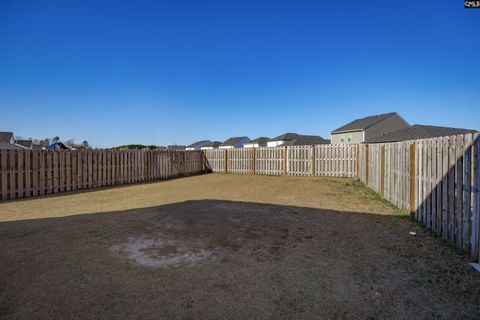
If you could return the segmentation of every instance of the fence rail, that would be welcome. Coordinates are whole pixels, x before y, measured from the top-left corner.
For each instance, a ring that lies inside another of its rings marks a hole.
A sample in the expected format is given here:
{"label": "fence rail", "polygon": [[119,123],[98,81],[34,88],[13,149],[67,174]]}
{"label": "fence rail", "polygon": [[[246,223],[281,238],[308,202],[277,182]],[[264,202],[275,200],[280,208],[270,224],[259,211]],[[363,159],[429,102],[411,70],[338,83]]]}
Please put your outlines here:
{"label": "fence rail", "polygon": [[357,149],[358,145],[318,145],[314,146],[295,146],[268,148],[228,149],[205,150],[206,158],[213,172],[232,173],[243,173],[272,175],[311,176],[352,177],[356,176]]}
{"label": "fence rail", "polygon": [[0,199],[3,200],[36,196],[76,190],[134,183],[197,174],[206,171],[206,163],[202,152],[196,151],[134,150],[79,150],[75,151],[17,150],[0,150]]}

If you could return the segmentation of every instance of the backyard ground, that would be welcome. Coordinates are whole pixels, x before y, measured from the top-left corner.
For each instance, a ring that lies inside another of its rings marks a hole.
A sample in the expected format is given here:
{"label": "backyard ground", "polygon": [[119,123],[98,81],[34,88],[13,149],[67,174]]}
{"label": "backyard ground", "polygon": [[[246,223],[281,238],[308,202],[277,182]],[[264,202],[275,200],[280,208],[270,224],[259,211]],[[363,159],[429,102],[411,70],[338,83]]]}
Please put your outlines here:
{"label": "backyard ground", "polygon": [[471,267],[467,256],[427,231],[358,183],[350,179],[252,176],[211,174],[174,180],[0,203],[0,319],[322,319],[480,319],[480,274]]}

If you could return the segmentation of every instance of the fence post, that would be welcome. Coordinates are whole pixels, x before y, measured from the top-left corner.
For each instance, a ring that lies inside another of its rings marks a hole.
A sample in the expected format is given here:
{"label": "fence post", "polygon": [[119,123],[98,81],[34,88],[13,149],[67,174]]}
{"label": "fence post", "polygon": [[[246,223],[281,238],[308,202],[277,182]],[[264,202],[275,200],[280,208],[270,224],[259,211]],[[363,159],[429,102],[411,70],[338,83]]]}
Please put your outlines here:
{"label": "fence post", "polygon": [[253,148],[253,167],[252,165],[253,169],[253,174],[256,174],[256,148]]}
{"label": "fence post", "polygon": [[312,176],[315,176],[315,168],[316,170],[315,165],[315,145],[312,145]]}
{"label": "fence post", "polygon": [[369,183],[368,185],[369,174],[369,151],[368,153],[369,146],[367,143],[365,146],[365,182],[368,187]]}
{"label": "fence post", "polygon": [[228,149],[223,149],[225,150],[224,163],[224,173],[228,173]]}
{"label": "fence post", "polygon": [[288,148],[289,147],[285,146],[284,153],[284,174],[287,175],[288,173]]}
{"label": "fence post", "polygon": [[413,144],[410,144],[410,160],[409,158],[410,166],[410,189],[409,187],[410,193],[409,197],[410,207],[410,213],[413,217],[414,216],[416,211],[415,202],[415,169],[416,171],[415,164],[415,143],[411,143]]}
{"label": "fence post", "polygon": [[360,165],[360,145],[357,144],[355,147],[356,149],[356,158],[355,175],[356,177],[360,177],[359,167]]}
{"label": "fence post", "polygon": [[382,145],[380,149],[381,162],[380,183],[380,193],[381,197],[384,197],[385,181],[385,145]]}

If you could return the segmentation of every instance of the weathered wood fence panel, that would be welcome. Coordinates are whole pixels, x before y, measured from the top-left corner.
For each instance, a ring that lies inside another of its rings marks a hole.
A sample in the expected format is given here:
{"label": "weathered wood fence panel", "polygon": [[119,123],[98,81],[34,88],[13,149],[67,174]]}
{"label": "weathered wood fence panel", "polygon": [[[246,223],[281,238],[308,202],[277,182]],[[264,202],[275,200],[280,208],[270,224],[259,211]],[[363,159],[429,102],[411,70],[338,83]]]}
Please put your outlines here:
{"label": "weathered wood fence panel", "polygon": [[480,137],[477,133],[454,136],[393,143],[360,145],[358,155],[359,163],[358,176],[366,185],[401,209],[411,211],[414,217],[428,228],[462,248],[470,252],[475,261],[480,259],[479,247],[480,221],[480,174]]}
{"label": "weathered wood fence panel", "polygon": [[221,173],[227,172],[226,171],[228,158],[227,157],[227,153],[226,149],[212,149],[210,150],[205,150],[205,156],[207,160],[207,165],[212,172]]}
{"label": "weathered wood fence panel", "polygon": [[108,186],[126,184],[185,176],[206,172],[206,163],[203,153],[199,151],[131,150],[120,151],[116,150],[78,150],[74,151],[20,150],[0,150],[0,199],[4,200],[64,192],[73,190],[97,188]]}
{"label": "weathered wood fence panel", "polygon": [[313,154],[314,146],[288,146],[287,149],[287,169],[288,167],[287,174],[293,176],[312,176],[313,171],[312,170]]}
{"label": "weathered wood fence panel", "polygon": [[228,172],[232,173],[245,174],[252,174],[254,171],[254,161],[255,163],[254,154],[255,150],[251,148],[235,148],[233,149],[227,149],[227,162]]}
{"label": "weathered wood fence panel", "polygon": [[341,177],[354,177],[358,168],[358,151],[359,145],[327,145],[305,146],[283,146],[271,148],[221,149],[205,150],[205,156],[209,166],[213,172],[232,173],[247,173],[273,175],[280,175],[285,174],[295,176],[318,176]]}
{"label": "weathered wood fence panel", "polygon": [[316,145],[314,150],[315,154],[315,160],[314,164],[315,170],[315,176],[342,177],[353,177],[356,175],[357,165],[357,154],[359,146],[355,144],[346,144],[344,145]]}
{"label": "weathered wood fence panel", "polygon": [[274,175],[281,175],[285,173],[286,168],[285,166],[286,148],[284,147],[272,148],[263,147],[255,149],[255,174]]}

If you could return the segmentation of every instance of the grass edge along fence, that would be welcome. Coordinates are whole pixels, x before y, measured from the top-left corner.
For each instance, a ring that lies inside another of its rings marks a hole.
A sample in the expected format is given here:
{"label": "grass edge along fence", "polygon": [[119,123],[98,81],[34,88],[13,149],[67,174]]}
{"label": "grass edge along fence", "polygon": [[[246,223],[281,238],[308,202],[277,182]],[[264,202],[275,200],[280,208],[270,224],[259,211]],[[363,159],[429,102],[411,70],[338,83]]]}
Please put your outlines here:
{"label": "grass edge along fence", "polygon": [[206,161],[201,151],[151,150],[62,150],[58,151],[36,150],[0,150],[0,200],[23,198],[79,190],[136,183],[198,174],[206,172]]}
{"label": "grass edge along fence", "polygon": [[359,178],[370,188],[401,209],[408,211],[420,222],[435,233],[470,253],[471,257],[476,261],[480,259],[480,133],[470,134],[392,143],[370,144],[359,145]]}

